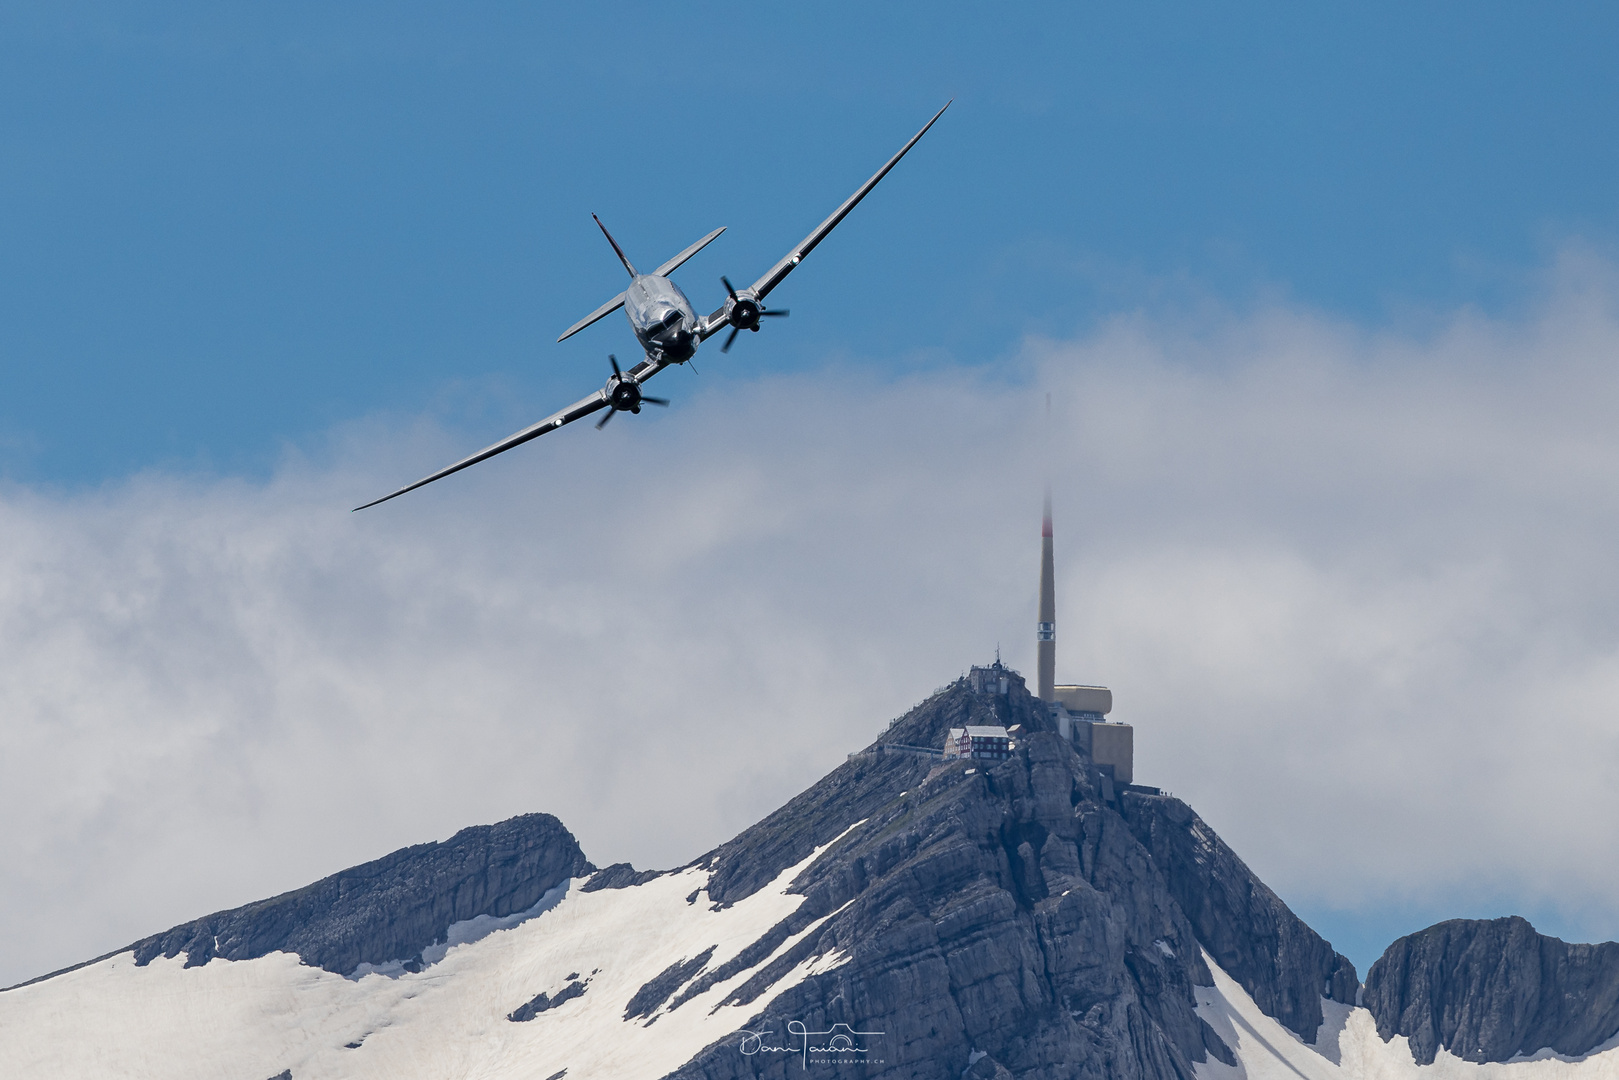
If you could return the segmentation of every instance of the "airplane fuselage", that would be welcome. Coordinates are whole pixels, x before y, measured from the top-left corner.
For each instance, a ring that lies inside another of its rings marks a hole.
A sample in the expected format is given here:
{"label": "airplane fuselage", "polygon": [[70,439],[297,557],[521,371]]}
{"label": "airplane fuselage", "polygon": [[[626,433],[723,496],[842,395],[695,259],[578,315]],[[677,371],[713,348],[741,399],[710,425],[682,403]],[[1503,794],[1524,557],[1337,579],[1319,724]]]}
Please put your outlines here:
{"label": "airplane fuselage", "polygon": [[693,356],[699,342],[698,319],[689,300],[677,285],[669,278],[653,274],[637,274],[624,293],[624,310],[633,332],[650,359],[659,364],[683,363]]}

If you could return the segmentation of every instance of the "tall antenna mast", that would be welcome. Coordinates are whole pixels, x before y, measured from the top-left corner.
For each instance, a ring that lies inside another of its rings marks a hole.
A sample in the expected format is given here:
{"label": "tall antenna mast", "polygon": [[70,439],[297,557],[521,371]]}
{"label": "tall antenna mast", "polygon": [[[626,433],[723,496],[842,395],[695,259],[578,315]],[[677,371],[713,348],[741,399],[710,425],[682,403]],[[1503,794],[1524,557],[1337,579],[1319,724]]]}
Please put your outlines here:
{"label": "tall antenna mast", "polygon": [[1055,606],[1052,501],[1050,474],[1051,395],[1047,393],[1044,437],[1046,478],[1043,507],[1039,603],[1037,627],[1037,696],[1044,701],[1055,701]]}

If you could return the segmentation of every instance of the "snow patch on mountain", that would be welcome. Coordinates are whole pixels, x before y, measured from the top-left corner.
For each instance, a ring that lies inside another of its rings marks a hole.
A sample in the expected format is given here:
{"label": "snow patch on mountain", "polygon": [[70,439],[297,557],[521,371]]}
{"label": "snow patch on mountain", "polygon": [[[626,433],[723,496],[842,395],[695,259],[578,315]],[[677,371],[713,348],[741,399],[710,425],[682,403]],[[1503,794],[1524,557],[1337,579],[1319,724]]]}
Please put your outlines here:
{"label": "snow patch on mountain", "polygon": [[1324,1021],[1311,1044],[1262,1012],[1245,990],[1205,952],[1204,958],[1216,985],[1196,988],[1198,1013],[1235,1052],[1239,1063],[1231,1067],[1213,1059],[1195,1066],[1198,1080],[1619,1080],[1619,1035],[1586,1055],[1571,1058],[1545,1050],[1502,1063],[1471,1063],[1441,1049],[1432,1065],[1417,1065],[1406,1038],[1397,1035],[1386,1044],[1379,1038],[1371,1011],[1323,999]]}
{"label": "snow patch on mountain", "polygon": [[[682,985],[738,956],[804,902],[787,887],[837,839],[780,873],[769,886],[728,906],[685,900],[692,892],[706,893],[709,871],[693,867],[626,888],[583,892],[576,878],[518,917],[466,921],[457,927],[438,962],[420,972],[393,970],[343,977],[306,964],[281,951],[247,961],[214,960],[189,970],[180,956],[137,967],[128,952],[57,977],[0,994],[0,1075],[48,1080],[99,1076],[210,1080],[221,1076],[268,1077],[289,1069],[295,1080],[463,1075],[518,1080],[567,1072],[568,1079],[660,1077],[741,1026],[770,997],[845,960],[835,952],[804,959],[749,1005],[726,1005],[726,997],[814,929],[789,936],[758,962],[656,1014],[656,1022],[625,1019],[626,1005],[650,975],[714,948],[707,963]],[[506,1018],[541,993],[555,994],[577,978],[586,990],[518,1024]]]}

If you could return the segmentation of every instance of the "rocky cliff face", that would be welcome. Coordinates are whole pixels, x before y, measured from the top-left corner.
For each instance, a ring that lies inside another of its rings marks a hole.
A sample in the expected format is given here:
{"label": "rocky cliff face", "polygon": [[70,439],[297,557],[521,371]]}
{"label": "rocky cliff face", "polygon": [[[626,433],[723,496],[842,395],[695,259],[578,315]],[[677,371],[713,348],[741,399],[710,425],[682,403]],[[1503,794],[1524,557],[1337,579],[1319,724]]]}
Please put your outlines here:
{"label": "rocky cliff face", "polygon": [[[656,1075],[712,1040],[669,1076],[709,1080],[802,1074],[799,1056],[761,1049],[791,1046],[793,1031],[863,1040],[862,1076],[924,1080],[1084,1077],[1112,1080],[1195,1080],[1195,1063],[1237,1058],[1196,1010],[1196,987],[1213,985],[1205,949],[1268,1014],[1309,1042],[1322,1022],[1321,996],[1352,1003],[1359,986],[1352,966],[1290,912],[1183,802],[1162,796],[1112,790],[1087,758],[1054,732],[1043,707],[1015,680],[1008,695],[976,693],[959,681],[899,718],[880,739],[756,825],[682,869],[679,883],[620,863],[597,872],[556,818],[534,814],[404,850],[271,900],[195,920],[132,946],[151,983],[126,983],[129,961],[109,962],[83,982],[121,995],[129,985],[163,986],[201,1011],[218,1008],[213,969],[187,973],[213,959],[251,961],[284,951],[334,973],[401,960],[388,979],[326,980],[322,1006],[307,1006],[303,981],[285,982],[292,962],[279,956],[253,970],[262,1001],[279,1002],[262,1018],[217,1012],[258,1045],[259,1060],[283,1063],[288,1015],[306,1043],[294,1075],[352,1075],[349,1057],[407,1045],[427,1054],[490,1024],[515,1031],[485,1042],[489,1062],[517,1068],[498,1053],[541,1055],[584,1030],[580,1056],[607,1046],[679,1046],[646,1072]],[[581,877],[567,921],[534,920],[507,939],[458,936],[469,948],[428,975],[414,975],[458,922],[530,912],[551,889]],[[940,747],[949,728],[974,724],[1023,725],[1019,748],[1006,760],[945,761],[904,747]],[[702,935],[664,952],[642,939],[699,927]],[[591,925],[614,926],[623,946],[596,950]],[[569,959],[551,971],[538,959],[555,945]],[[746,1052],[734,1016],[759,1040]],[[184,968],[149,961],[185,955]],[[738,1011],[704,1027],[726,1005]]]}
{"label": "rocky cliff face", "polygon": [[1309,1042],[1323,1021],[1321,998],[1353,1004],[1359,986],[1353,966],[1297,917],[1284,904],[1186,804],[1174,799],[1126,793],[1121,797],[1121,811],[1139,842],[1146,848],[1202,946],[1222,969],[1243,984],[1258,1006]]}
{"label": "rocky cliff face", "polygon": [[443,940],[450,924],[484,915],[502,917],[529,909],[555,885],[593,871],[572,834],[553,815],[529,814],[494,825],[464,829],[445,842],[416,845],[334,875],[293,892],[184,924],[131,945],[137,964],[144,965],[159,955],[172,958],[184,952],[187,967],[200,966],[216,956],[229,960],[253,959],[275,951],[295,952],[306,964],[347,975],[363,963],[379,965],[395,960],[419,963],[423,949]]}
{"label": "rocky cliff face", "polygon": [[1492,920],[1451,920],[1395,941],[1369,971],[1363,1000],[1377,1021],[1379,1035],[1386,1041],[1398,1034],[1406,1036],[1418,1064],[1432,1064],[1440,1046],[1469,1062],[1499,1062],[1547,1048],[1566,1055],[1582,1055],[1619,1033],[1619,943],[1571,944],[1537,933],[1525,919],[1512,917]]}
{"label": "rocky cliff face", "polygon": [[1009,696],[972,693],[960,680],[895,720],[880,739],[867,748],[857,764],[840,768],[706,857],[714,869],[708,893],[721,903],[751,894],[785,868],[799,861],[884,804],[910,784],[918,782],[940,761],[905,753],[885,753],[881,748],[894,746],[941,747],[950,728],[977,725],[1023,726],[1029,732],[1054,730],[1034,698],[1018,685]]}
{"label": "rocky cliff face", "polygon": [[[1194,1011],[1193,986],[1212,983],[1199,947],[1221,957],[1265,1009],[1309,1040],[1317,1033],[1322,993],[1351,1002],[1358,987],[1353,967],[1297,918],[1179,800],[1129,793],[1119,805],[1103,802],[1099,773],[1049,727],[1038,704],[1024,692],[1004,697],[972,693],[959,683],[898,720],[881,742],[939,746],[948,728],[966,723],[1020,723],[1033,732],[1011,760],[951,762],[875,749],[854,758],[776,813],[709,855],[712,899],[733,902],[843,833],[847,835],[794,882],[807,901],[760,942],[761,956],[799,934],[795,945],[727,1000],[743,1005],[784,971],[816,956],[845,961],[767,1002],[746,1028],[783,1034],[794,1020],[810,1031],[876,1031],[865,1075],[903,1077],[993,1076],[1192,1080],[1194,1062],[1235,1058]],[[685,1080],[788,1075],[786,1055],[741,1055],[731,1039],[713,1045],[673,1075]],[[698,977],[682,994],[727,976],[724,968]]]}

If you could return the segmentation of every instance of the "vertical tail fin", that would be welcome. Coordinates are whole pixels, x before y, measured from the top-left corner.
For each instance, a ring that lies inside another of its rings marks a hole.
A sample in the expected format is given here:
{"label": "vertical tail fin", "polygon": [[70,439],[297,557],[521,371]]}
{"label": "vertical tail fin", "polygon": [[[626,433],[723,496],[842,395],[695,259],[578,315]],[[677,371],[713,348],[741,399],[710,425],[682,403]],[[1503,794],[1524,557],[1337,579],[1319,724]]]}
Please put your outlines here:
{"label": "vertical tail fin", "polygon": [[593,212],[592,216],[605,236],[625,268],[632,278],[637,276],[637,272],[620,247],[597,216]]}

